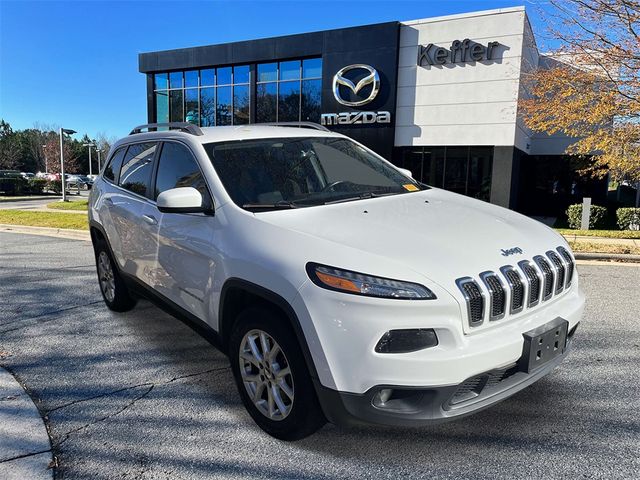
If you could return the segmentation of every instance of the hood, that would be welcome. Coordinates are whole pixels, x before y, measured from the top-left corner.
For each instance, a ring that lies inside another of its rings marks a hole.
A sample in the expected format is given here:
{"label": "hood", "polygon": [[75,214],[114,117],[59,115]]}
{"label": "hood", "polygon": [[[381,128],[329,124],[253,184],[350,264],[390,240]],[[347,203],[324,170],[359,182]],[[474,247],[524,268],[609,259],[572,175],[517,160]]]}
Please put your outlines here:
{"label": "hood", "polygon": [[[566,243],[562,237],[541,223],[512,211],[461,195],[434,188],[419,192],[292,210],[268,212],[256,214],[259,219],[275,226],[332,242],[332,250],[342,245],[388,259],[418,273],[443,286],[450,285],[457,277],[476,276],[487,269],[496,271],[503,265],[513,265]],[[502,251],[517,248],[523,252],[505,256]],[[378,272],[373,268],[362,273],[384,276],[385,272]],[[349,269],[348,265],[333,265]]]}

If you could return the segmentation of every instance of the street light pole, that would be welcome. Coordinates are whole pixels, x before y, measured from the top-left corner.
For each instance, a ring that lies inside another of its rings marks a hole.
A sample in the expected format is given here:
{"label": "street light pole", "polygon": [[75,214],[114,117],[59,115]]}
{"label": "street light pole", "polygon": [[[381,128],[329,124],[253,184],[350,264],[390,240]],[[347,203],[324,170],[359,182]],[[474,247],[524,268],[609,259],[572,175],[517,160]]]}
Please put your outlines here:
{"label": "street light pole", "polygon": [[98,171],[100,174],[101,168],[101,150],[99,149],[97,149],[98,157]]}
{"label": "street light pole", "polygon": [[73,134],[77,132],[70,129],[65,129],[60,127],[59,131],[60,141],[60,151],[61,173],[61,177],[62,199],[63,202],[67,201],[66,198],[65,179],[64,166],[63,143],[63,134]]}
{"label": "street light pole", "polygon": [[45,174],[49,173],[48,172],[48,166],[46,150],[46,145],[42,145],[43,152],[45,161]]}
{"label": "street light pole", "polygon": [[92,164],[91,147],[93,147],[97,148],[97,146],[93,143],[85,143],[87,144],[83,144],[83,146],[87,146],[89,149],[89,174],[91,177],[92,173]]}

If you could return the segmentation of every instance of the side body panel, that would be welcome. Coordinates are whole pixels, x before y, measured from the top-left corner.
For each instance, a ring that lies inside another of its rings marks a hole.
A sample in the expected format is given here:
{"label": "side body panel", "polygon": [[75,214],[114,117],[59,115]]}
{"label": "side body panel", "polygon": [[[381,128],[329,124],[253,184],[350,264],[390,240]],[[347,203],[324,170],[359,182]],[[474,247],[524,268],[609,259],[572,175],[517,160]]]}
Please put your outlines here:
{"label": "side body panel", "polygon": [[160,213],[154,205],[150,205],[149,210],[158,220],[156,231],[156,248],[151,286],[161,294],[202,320],[211,324],[211,313],[217,310],[212,308],[213,294],[213,280],[216,274],[216,269],[223,263],[216,245],[219,235],[215,228],[218,221],[215,217],[201,214],[182,214]]}

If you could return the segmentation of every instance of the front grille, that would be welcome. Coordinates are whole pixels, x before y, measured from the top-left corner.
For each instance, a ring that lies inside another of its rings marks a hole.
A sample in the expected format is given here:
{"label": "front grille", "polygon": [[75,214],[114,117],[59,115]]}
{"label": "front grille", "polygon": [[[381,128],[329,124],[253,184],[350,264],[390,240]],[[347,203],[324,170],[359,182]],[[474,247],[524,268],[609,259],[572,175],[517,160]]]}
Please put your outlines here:
{"label": "front grille", "polygon": [[471,277],[466,277],[457,280],[457,283],[465,298],[467,306],[467,310],[470,326],[475,326],[482,323],[484,315],[484,298],[478,284]]}
{"label": "front grille", "polygon": [[477,376],[469,379],[462,383],[458,388],[454,394],[449,401],[450,404],[455,405],[472,399],[476,397],[481,392],[484,385],[484,380],[481,376]]}
{"label": "front grille", "polygon": [[516,363],[506,367],[494,370],[472,377],[461,383],[449,400],[448,404],[453,407],[473,399],[483,394],[490,394],[493,389],[500,386],[501,382],[508,379],[518,371]]}
{"label": "front grille", "polygon": [[543,276],[544,282],[542,289],[543,293],[542,298],[543,302],[547,300],[552,296],[553,292],[554,275],[553,270],[548,261],[544,257],[540,256],[535,256],[534,260],[542,272]]}
{"label": "front grille", "polygon": [[563,247],[558,247],[558,251],[565,261],[566,265],[566,288],[569,288],[571,284],[574,270],[574,262],[572,257],[570,253]]}
{"label": "front grille", "polygon": [[541,288],[541,284],[540,277],[537,271],[533,265],[528,261],[521,261],[519,265],[524,274],[529,287],[528,300],[527,307],[530,308],[538,304],[540,295]]}
{"label": "front grille", "polygon": [[504,287],[498,276],[493,272],[484,272],[480,274],[480,276],[489,291],[490,309],[490,320],[496,320],[502,318],[505,313],[506,296]]}
{"label": "front grille", "polygon": [[472,276],[463,277],[456,280],[456,284],[462,293],[467,308],[468,322],[471,327],[476,327],[483,324],[485,317],[485,307],[487,311],[487,318],[492,321],[501,319],[508,314],[513,315],[521,312],[526,308],[532,308],[569,288],[575,269],[575,262],[569,251],[562,247],[558,247],[554,250],[549,250],[543,255],[535,255],[532,260],[523,260],[517,263],[517,267],[506,265],[500,267],[499,272],[485,271],[478,275],[481,281],[477,282]]}
{"label": "front grille", "polygon": [[523,309],[524,303],[524,285],[519,273],[511,266],[505,266],[500,269],[507,280],[511,291],[511,302],[510,313],[517,313]]}
{"label": "front grille", "polygon": [[555,267],[557,275],[557,278],[555,290],[555,294],[559,293],[563,290],[565,281],[565,268],[563,263],[558,254],[553,251],[547,251],[547,256],[551,261]]}

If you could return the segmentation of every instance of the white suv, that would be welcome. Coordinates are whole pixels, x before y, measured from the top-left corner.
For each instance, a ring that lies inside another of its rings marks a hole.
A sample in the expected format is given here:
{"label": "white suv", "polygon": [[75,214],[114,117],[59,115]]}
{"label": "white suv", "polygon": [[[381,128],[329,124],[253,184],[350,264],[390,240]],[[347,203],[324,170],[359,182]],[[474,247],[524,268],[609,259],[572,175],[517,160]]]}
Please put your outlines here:
{"label": "white suv", "polygon": [[328,420],[338,424],[369,423],[414,426],[462,416],[499,402],[539,379],[563,361],[583,312],[584,296],[579,288],[574,259],[564,238],[542,224],[507,209],[418,183],[410,176],[357,142],[316,125],[260,125],[202,128],[187,124],[142,125],[113,146],[109,159],[91,191],[89,217],[101,291],[108,307],[118,312],[132,308],[138,295],[148,298],[178,317],[203,328],[228,355],[242,401],[257,424],[274,437],[292,440],[311,434]]}

